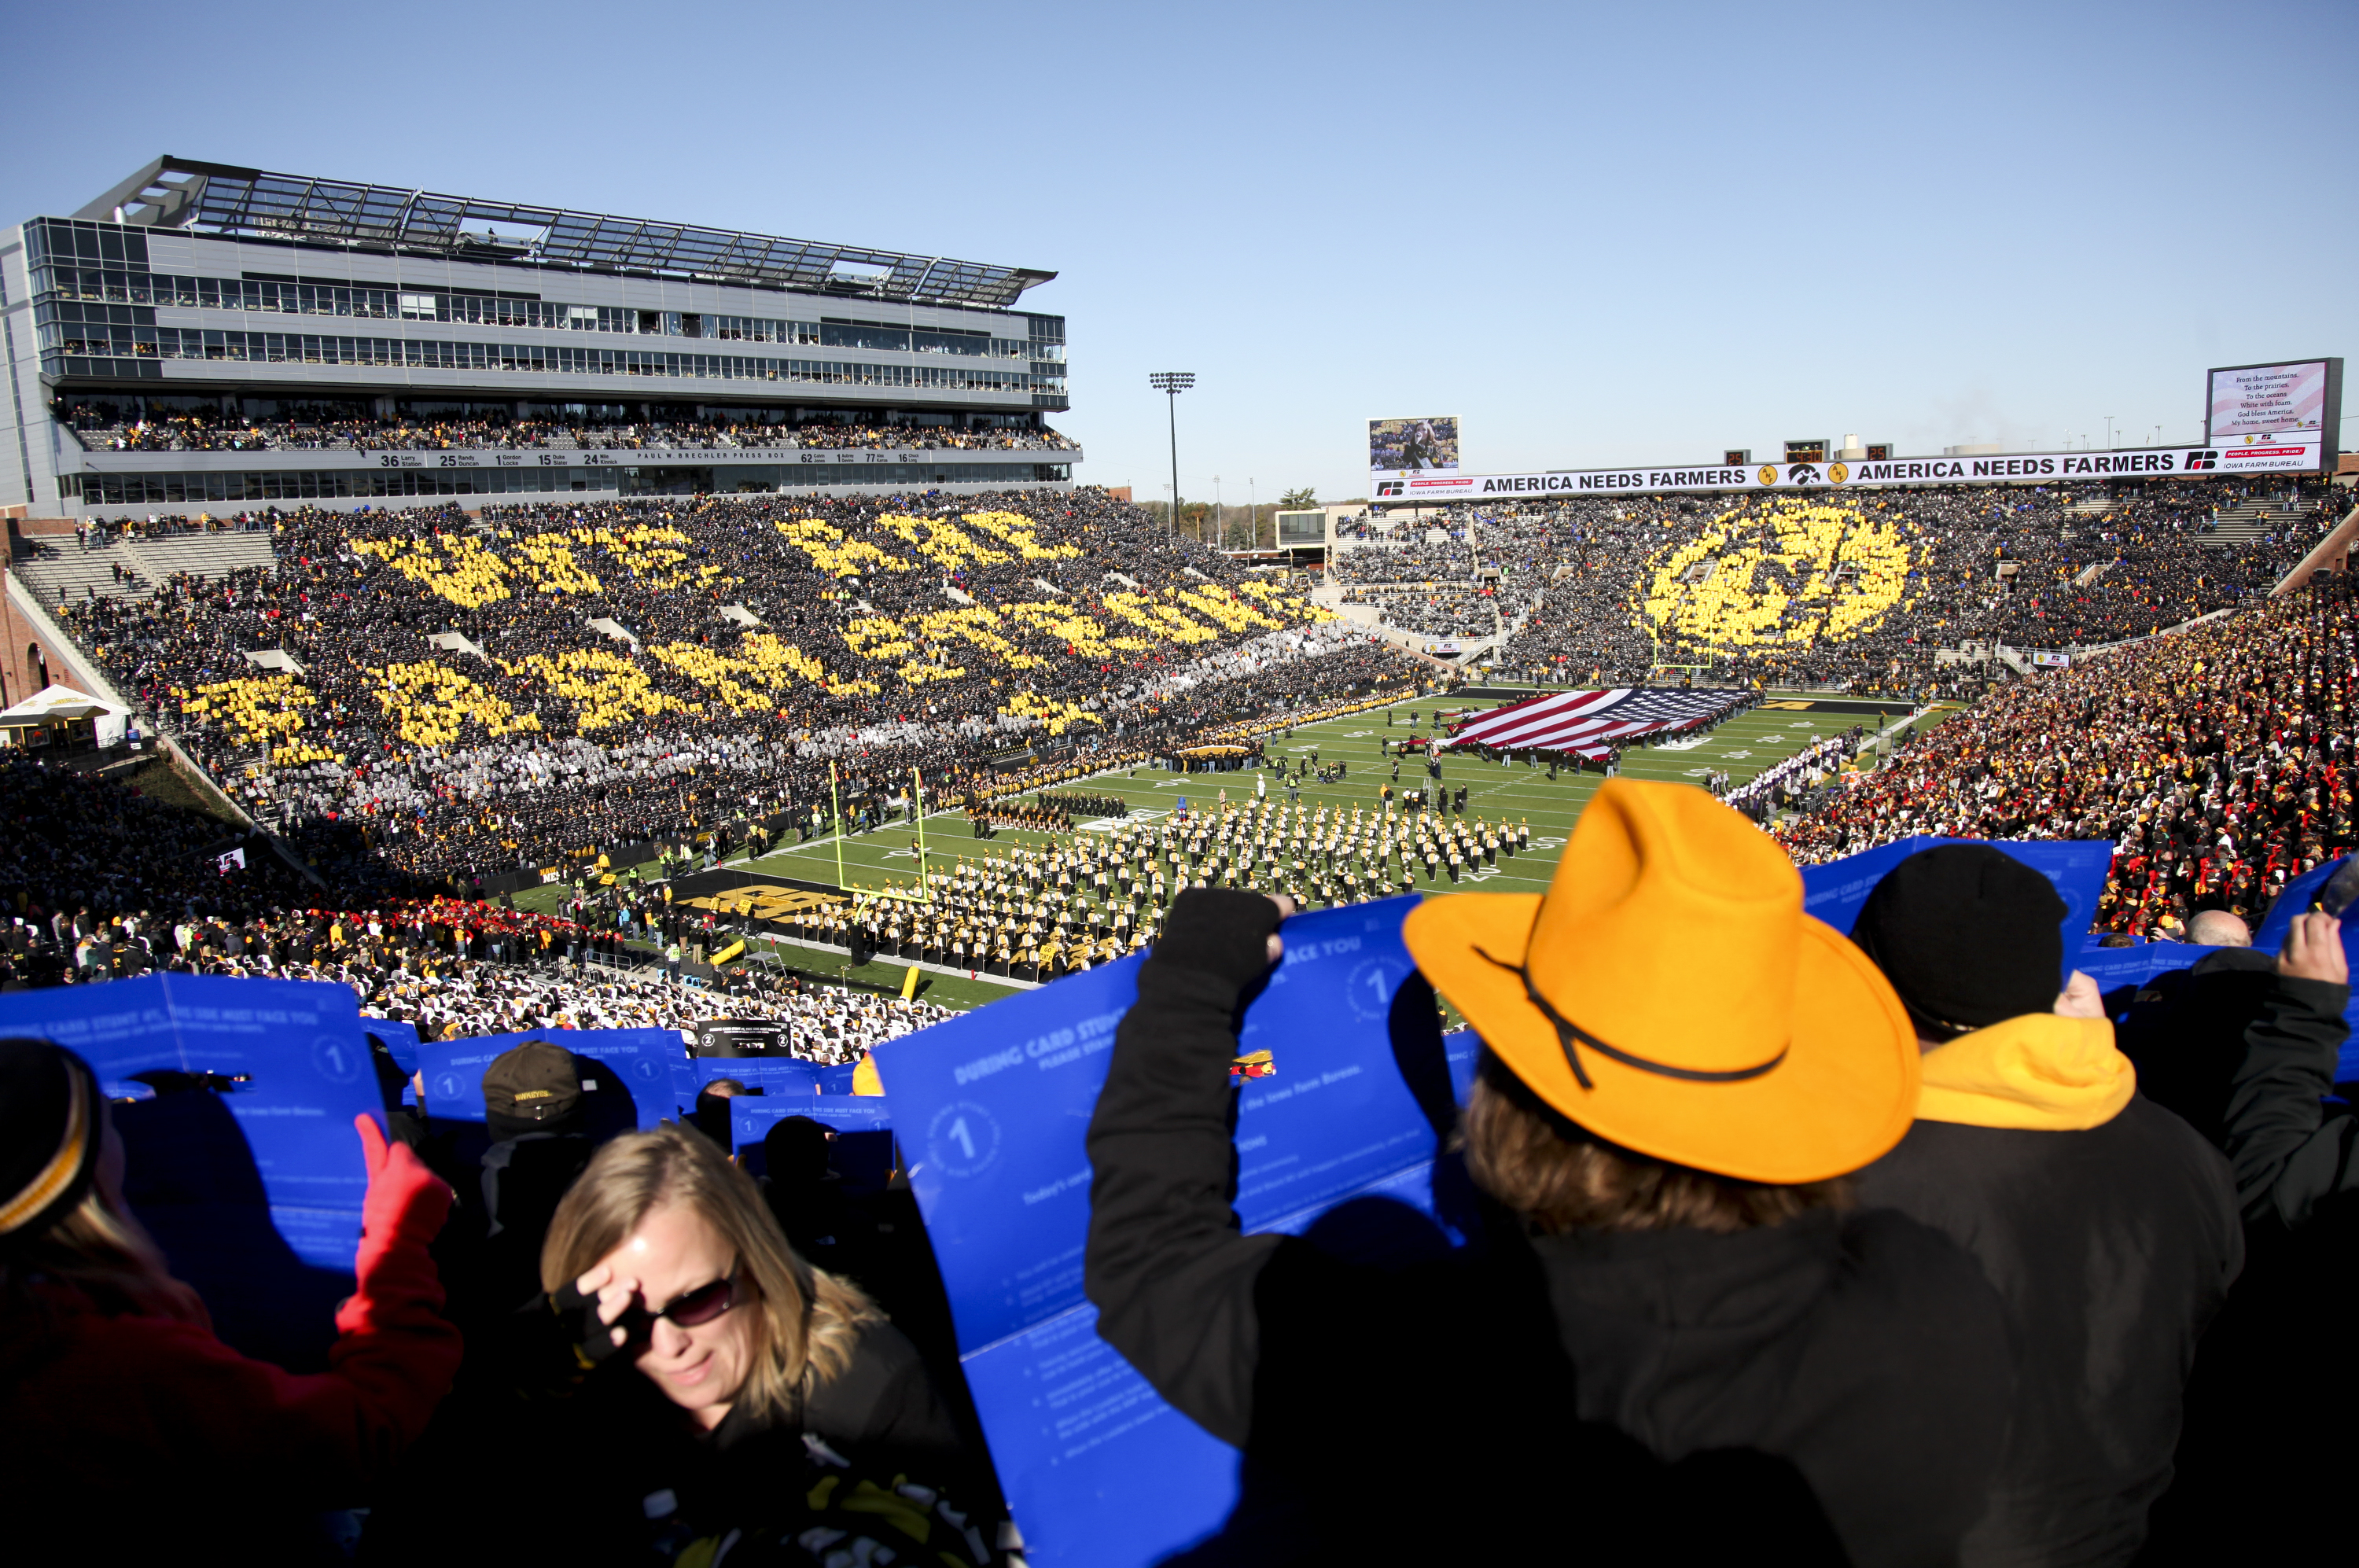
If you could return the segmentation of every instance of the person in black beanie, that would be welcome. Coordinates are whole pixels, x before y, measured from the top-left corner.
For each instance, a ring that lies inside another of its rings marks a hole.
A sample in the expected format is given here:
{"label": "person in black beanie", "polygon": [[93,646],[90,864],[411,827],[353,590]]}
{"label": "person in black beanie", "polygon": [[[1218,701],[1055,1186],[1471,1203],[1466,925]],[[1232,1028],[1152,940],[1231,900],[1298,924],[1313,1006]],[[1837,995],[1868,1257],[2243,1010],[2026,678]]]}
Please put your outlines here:
{"label": "person in black beanie", "polygon": [[2009,1309],[2020,1362],[2007,1449],[1985,1513],[1963,1541],[1962,1563],[2125,1564],[2141,1550],[2150,1508],[2169,1484],[2184,1388],[2199,1337],[2221,1307],[2244,1261],[2234,1189],[2225,1160],[2181,1120],[2137,1094],[2136,1071],[2118,1051],[2093,982],[2075,972],[2062,993],[2064,903],[2044,876],[1988,844],[1953,843],[1904,859],[1870,893],[1852,938],[1886,975],[1914,1023],[1924,1052],[1917,1121],[1898,1147],[1854,1177],[1861,1203],[1893,1208],[1941,1230],[1975,1255]]}

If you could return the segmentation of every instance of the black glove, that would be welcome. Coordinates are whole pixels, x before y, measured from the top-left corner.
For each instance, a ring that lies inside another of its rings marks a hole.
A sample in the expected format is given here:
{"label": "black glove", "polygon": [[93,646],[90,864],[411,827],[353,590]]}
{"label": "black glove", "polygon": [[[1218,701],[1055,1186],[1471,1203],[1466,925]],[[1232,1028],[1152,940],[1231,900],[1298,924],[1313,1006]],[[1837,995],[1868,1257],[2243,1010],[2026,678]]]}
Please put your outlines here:
{"label": "black glove", "polygon": [[1280,920],[1279,907],[1266,895],[1243,890],[1214,888],[1190,888],[1181,892],[1172,904],[1152,952],[1152,964],[1209,974],[1242,987],[1262,976],[1270,967],[1266,939],[1277,931]]}
{"label": "black glove", "polygon": [[[599,1319],[597,1296],[582,1294],[570,1279],[546,1296],[549,1310],[567,1328],[580,1366],[585,1369],[601,1365],[618,1351],[630,1346],[636,1325],[631,1320],[636,1316],[645,1319],[643,1313],[626,1312],[619,1324],[606,1324]],[[623,1345],[615,1344],[612,1332],[616,1325],[624,1328],[626,1335]]]}

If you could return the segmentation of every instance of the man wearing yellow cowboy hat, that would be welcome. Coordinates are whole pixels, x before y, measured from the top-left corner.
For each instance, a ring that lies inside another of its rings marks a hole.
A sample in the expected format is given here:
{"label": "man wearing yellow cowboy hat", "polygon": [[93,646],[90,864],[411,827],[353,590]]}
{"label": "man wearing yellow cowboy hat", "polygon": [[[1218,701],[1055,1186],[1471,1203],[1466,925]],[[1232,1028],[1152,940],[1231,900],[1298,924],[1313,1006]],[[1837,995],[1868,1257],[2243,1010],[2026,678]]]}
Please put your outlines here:
{"label": "man wearing yellow cowboy hat", "polygon": [[[1104,1336],[1179,1410],[1247,1453],[1248,1500],[1232,1533],[1280,1519],[1323,1551],[1482,1544],[1486,1555],[1612,1552],[1899,1563],[1948,1561],[1984,1507],[2004,1438],[2013,1370],[2002,1307],[1972,1258],[1935,1231],[1894,1213],[1854,1211],[1844,1179],[1903,1137],[1918,1105],[1919,1047],[1907,1013],[1882,975],[1845,938],[1802,912],[1800,877],[1774,842],[1700,789],[1613,779],[1582,815],[1547,895],[1465,894],[1427,899],[1404,931],[1424,974],[1466,1015],[1487,1046],[1461,1123],[1465,1171],[1486,1203],[1479,1234],[1455,1253],[1406,1209],[1383,1225],[1325,1216],[1306,1238],[1240,1235],[1228,1201],[1234,1168],[1229,1084],[1241,1005],[1278,955],[1279,904],[1232,892],[1188,893],[1173,906],[1118,1037],[1088,1138],[1094,1181],[1084,1282]],[[1361,1260],[1379,1229],[1394,1233],[1385,1264]]]}

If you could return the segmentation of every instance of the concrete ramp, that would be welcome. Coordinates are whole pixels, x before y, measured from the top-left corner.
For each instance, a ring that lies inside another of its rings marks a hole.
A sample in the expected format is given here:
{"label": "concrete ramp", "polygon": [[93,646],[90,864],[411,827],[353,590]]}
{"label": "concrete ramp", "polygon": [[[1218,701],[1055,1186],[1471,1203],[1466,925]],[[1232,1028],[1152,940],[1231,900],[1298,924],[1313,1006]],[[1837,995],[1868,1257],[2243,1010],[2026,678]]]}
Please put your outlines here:
{"label": "concrete ramp", "polygon": [[488,663],[488,656],[481,647],[461,633],[453,630],[430,635],[426,640],[431,645],[448,651],[469,654]]}
{"label": "concrete ramp", "polygon": [[271,670],[302,677],[306,672],[303,666],[282,649],[246,650],[245,658],[255,665]]}
{"label": "concrete ramp", "polygon": [[636,651],[640,645],[639,638],[626,628],[611,618],[602,617],[590,620],[587,624],[588,627],[612,639],[627,643]]}

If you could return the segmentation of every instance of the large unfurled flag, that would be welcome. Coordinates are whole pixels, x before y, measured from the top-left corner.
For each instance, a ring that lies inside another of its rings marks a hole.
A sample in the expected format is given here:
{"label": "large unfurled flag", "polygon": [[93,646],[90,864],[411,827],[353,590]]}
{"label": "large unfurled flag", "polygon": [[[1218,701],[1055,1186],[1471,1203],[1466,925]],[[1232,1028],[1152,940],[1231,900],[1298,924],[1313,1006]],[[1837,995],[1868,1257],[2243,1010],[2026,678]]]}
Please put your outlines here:
{"label": "large unfurled flag", "polygon": [[1574,753],[1593,759],[1604,757],[1614,745],[1643,735],[1690,729],[1725,714],[1752,695],[1737,690],[1706,689],[1682,691],[1615,688],[1547,694],[1498,708],[1457,728],[1448,746]]}

